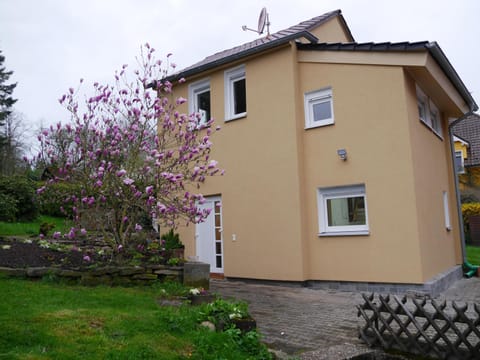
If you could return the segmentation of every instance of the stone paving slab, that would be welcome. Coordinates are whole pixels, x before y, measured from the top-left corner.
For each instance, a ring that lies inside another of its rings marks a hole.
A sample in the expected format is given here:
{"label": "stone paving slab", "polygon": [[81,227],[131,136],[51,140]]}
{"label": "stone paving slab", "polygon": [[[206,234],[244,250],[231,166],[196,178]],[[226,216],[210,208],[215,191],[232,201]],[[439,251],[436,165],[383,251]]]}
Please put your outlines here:
{"label": "stone paving slab", "polygon": [[[318,359],[339,360],[371,350],[358,339],[358,327],[362,324],[357,315],[355,306],[362,303],[361,293],[307,288],[299,285],[271,284],[265,284],[257,282],[234,280],[211,280],[210,289],[225,298],[234,298],[248,302],[251,314],[257,321],[257,325],[263,336],[263,340],[270,347],[291,355],[296,355],[303,359]],[[480,303],[480,278],[473,278],[460,280],[438,297],[440,299]]]}

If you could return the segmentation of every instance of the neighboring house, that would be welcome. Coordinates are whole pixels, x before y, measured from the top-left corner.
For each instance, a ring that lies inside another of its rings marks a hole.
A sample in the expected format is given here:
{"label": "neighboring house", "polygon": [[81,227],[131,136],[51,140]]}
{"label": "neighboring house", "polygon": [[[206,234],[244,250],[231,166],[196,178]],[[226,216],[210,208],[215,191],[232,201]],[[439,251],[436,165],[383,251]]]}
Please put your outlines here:
{"label": "neighboring house", "polygon": [[455,149],[456,167],[459,178],[460,189],[463,195],[467,196],[471,195],[480,200],[480,115],[476,114],[472,114],[463,120],[454,125],[453,128]]}
{"label": "neighboring house", "polygon": [[[189,98],[187,112],[198,112],[204,120],[211,116],[222,129],[213,139],[212,155],[226,171],[226,175],[208,179],[201,190],[208,200],[200,206],[213,211],[205,222],[179,230],[188,255],[211,264],[211,272],[229,277],[302,282],[318,285],[358,285],[369,290],[377,284],[414,284],[429,291],[461,275],[462,249],[456,203],[454,170],[447,122],[475,109],[477,105],[436,42],[396,43],[356,43],[341,13],[336,10],[243,45],[217,53],[181,71],[175,78],[185,77],[186,82],[175,85],[175,95]],[[444,282],[429,282],[442,277]]]}

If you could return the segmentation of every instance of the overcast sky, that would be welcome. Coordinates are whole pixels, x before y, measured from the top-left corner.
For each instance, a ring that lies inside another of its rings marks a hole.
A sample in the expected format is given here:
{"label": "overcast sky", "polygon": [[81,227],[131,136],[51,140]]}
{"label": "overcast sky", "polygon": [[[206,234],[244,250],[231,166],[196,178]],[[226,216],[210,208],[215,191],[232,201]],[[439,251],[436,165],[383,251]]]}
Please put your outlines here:
{"label": "overcast sky", "polygon": [[84,89],[89,93],[92,82],[111,82],[114,73],[124,62],[133,66],[141,44],[148,42],[157,49],[157,59],[170,52],[179,68],[185,67],[214,53],[256,39],[256,33],[241,31],[242,24],[255,29],[261,8],[266,6],[270,17],[272,33],[332,10],[340,9],[357,42],[410,41],[437,41],[476,100],[480,105],[480,0],[404,0],[400,1],[374,0],[265,0],[261,1],[247,0],[232,1],[220,0],[0,0],[0,49],[6,58],[4,65],[15,73],[10,79],[18,83],[13,96],[18,99],[16,110],[23,114],[26,121],[36,127],[68,120],[68,114],[56,100],[71,86],[76,87],[80,78],[85,78]]}

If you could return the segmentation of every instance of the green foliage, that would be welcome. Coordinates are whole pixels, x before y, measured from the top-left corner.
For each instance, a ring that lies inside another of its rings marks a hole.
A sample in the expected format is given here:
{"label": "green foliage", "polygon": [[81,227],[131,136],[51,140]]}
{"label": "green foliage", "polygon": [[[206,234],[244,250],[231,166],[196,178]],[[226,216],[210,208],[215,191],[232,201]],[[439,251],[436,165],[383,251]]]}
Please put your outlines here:
{"label": "green foliage", "polygon": [[[17,175],[13,176],[0,176],[0,193],[16,200],[16,208],[13,220],[10,215],[10,219],[4,218],[0,218],[1,221],[28,220],[32,220],[36,218],[38,214],[35,192],[35,185],[33,181],[24,176]],[[13,212],[15,208],[11,207],[6,213]]]}
{"label": "green foliage", "polygon": [[[77,184],[63,182],[59,183],[55,183],[48,186],[41,196],[38,197],[39,209],[42,214],[57,217],[62,217],[66,216],[72,218],[73,213],[72,210],[72,204],[69,200],[68,202],[65,200],[73,195],[80,196],[81,192],[81,186]],[[37,183],[37,187],[40,188],[44,183]]]}
{"label": "green foliage", "polygon": [[55,228],[55,224],[46,222],[44,222],[40,224],[39,233],[45,236],[47,236],[50,231]]}
{"label": "green foliage", "polygon": [[242,301],[233,302],[218,298],[213,302],[209,303],[204,306],[202,311],[200,320],[202,321],[206,320],[210,321],[216,325],[220,325],[226,328],[231,327],[231,319],[242,319],[249,318],[248,307],[247,303]]}
{"label": "green foliage", "polygon": [[170,229],[169,232],[165,233],[161,235],[161,239],[165,242],[164,246],[166,251],[174,249],[184,248],[183,244],[180,240],[179,234],[175,233],[173,229]]}
{"label": "green foliage", "polygon": [[173,266],[177,266],[181,264],[185,260],[175,257],[173,257],[167,260],[167,265]]}
{"label": "green foliage", "polygon": [[18,212],[18,202],[15,198],[8,194],[2,193],[0,193],[0,220],[10,222],[15,220],[16,215]]}
{"label": "green foliage", "polygon": [[469,238],[469,234],[470,224],[469,222],[470,216],[476,215],[480,215],[480,203],[476,202],[477,203],[468,203],[462,204],[462,212],[464,227],[465,234],[467,239]]}

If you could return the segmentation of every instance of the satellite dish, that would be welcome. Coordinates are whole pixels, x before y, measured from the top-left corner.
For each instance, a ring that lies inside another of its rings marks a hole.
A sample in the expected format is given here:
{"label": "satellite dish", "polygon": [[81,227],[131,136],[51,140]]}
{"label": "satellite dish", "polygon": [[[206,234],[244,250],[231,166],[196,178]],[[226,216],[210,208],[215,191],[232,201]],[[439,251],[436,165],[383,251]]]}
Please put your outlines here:
{"label": "satellite dish", "polygon": [[260,34],[262,34],[264,30],[265,26],[267,22],[267,18],[268,16],[267,11],[265,7],[263,7],[260,13],[258,21],[258,25],[257,32]]}
{"label": "satellite dish", "polygon": [[271,35],[270,34],[269,31],[269,27],[270,25],[268,13],[266,8],[264,6],[261,11],[259,17],[257,30],[251,29],[249,28],[245,25],[241,26],[244,31],[251,31],[255,32],[259,34],[263,34],[266,25],[267,27],[267,36]]}

